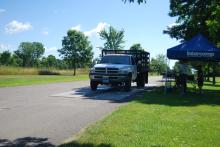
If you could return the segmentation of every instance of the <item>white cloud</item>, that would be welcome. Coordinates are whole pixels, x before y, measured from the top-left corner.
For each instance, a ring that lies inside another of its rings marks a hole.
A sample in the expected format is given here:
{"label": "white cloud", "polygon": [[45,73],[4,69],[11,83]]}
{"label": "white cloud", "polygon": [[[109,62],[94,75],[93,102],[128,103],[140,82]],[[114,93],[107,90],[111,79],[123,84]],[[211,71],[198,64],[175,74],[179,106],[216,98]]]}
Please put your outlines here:
{"label": "white cloud", "polygon": [[52,47],[47,49],[49,50],[47,51],[55,51],[59,49],[56,47]]}
{"label": "white cloud", "polygon": [[77,25],[77,26],[72,27],[69,29],[73,30],[80,31],[81,27],[81,25]]}
{"label": "white cloud", "polygon": [[6,10],[5,9],[1,9],[0,7],[0,13],[4,13]]}
{"label": "white cloud", "polygon": [[11,34],[18,33],[29,30],[33,27],[32,26],[31,24],[27,22],[28,23],[19,22],[15,20],[14,20],[10,22],[6,25],[5,30],[6,33]]}
{"label": "white cloud", "polygon": [[46,36],[47,35],[49,35],[49,32],[47,27],[43,27],[45,28],[42,28],[42,32],[41,33]]}
{"label": "white cloud", "polygon": [[45,50],[45,52],[49,52],[58,50],[58,48],[56,47],[48,47],[44,46]]}
{"label": "white cloud", "polygon": [[53,55],[57,57],[58,59],[59,55],[57,49],[58,51],[58,47],[52,46],[54,47],[48,47],[44,46],[45,50],[44,56],[47,56],[52,54]]}
{"label": "white cloud", "polygon": [[48,35],[50,33],[47,31],[42,31],[43,36],[44,35]]}
{"label": "white cloud", "polygon": [[11,50],[12,46],[13,45],[8,44],[0,43],[0,52],[6,51],[7,50]]}
{"label": "white cloud", "polygon": [[173,23],[167,26],[169,28],[171,28],[175,26],[178,26],[179,24],[175,22],[176,23]]}
{"label": "white cloud", "polygon": [[[94,28],[88,31],[85,31],[84,34],[89,37],[93,36],[91,35],[96,35],[97,34],[106,27],[110,26],[110,25],[104,22],[99,22],[101,23],[97,23],[99,24]],[[70,30],[75,30],[80,31],[81,30],[81,26],[79,23],[79,25],[71,27]]]}
{"label": "white cloud", "polygon": [[95,28],[89,31],[84,32],[85,35],[90,37],[91,36],[94,34],[97,34],[98,33],[106,27],[110,25],[104,22],[100,22]]}

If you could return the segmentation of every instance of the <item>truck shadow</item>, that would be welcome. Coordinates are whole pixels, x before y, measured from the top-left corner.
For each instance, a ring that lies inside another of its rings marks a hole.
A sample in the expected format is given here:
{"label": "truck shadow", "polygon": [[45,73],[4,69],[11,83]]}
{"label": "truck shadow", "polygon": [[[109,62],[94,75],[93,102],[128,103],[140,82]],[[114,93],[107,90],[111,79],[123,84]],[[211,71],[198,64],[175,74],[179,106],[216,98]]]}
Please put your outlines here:
{"label": "truck shadow", "polygon": [[85,143],[81,144],[83,143],[78,143],[77,141],[73,141],[73,142],[68,143],[58,146],[61,147],[112,147],[112,145],[110,144],[106,144],[102,143],[98,145],[97,144],[95,145],[91,143]]}
{"label": "truck shadow", "polygon": [[[46,138],[27,137],[23,137],[25,138],[18,138],[12,141],[7,139],[0,139],[0,147],[53,147],[57,146],[51,143],[47,141],[49,140]],[[113,145],[108,144],[104,144],[104,143],[97,145],[95,145],[91,143],[81,143],[74,141],[64,144],[60,145],[59,144],[58,147],[110,147]]]}
{"label": "truck shadow", "polygon": [[98,87],[97,91],[91,91],[89,87],[85,87],[76,89],[74,89],[74,93],[71,95],[75,96],[74,95],[78,97],[78,96],[84,98],[84,99],[101,100],[108,100],[113,103],[121,103],[130,101],[134,96],[153,89],[156,87],[154,86],[150,86],[143,88],[138,88],[135,86],[134,85],[130,91],[126,91],[121,87],[110,87],[104,86],[99,88]]}
{"label": "truck shadow", "polygon": [[43,138],[29,137],[23,137],[25,138],[20,138],[10,141],[12,140],[4,139],[0,139],[0,147],[54,147],[56,146],[51,143],[47,141],[49,140],[47,138]]}

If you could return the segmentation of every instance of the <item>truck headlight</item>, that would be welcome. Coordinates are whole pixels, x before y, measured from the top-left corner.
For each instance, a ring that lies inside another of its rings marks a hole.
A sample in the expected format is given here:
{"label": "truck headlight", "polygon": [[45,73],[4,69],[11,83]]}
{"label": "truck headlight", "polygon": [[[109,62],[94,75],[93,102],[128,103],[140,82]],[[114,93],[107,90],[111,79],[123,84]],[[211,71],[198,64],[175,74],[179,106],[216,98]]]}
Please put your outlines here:
{"label": "truck headlight", "polygon": [[120,70],[120,72],[119,70],[120,74],[127,74],[129,72],[126,70]]}
{"label": "truck headlight", "polygon": [[122,74],[126,74],[130,72],[131,70],[131,69],[127,67],[125,68],[121,68],[119,72]]}
{"label": "truck headlight", "polygon": [[121,69],[120,74],[127,74],[128,72],[129,71],[122,70]]}

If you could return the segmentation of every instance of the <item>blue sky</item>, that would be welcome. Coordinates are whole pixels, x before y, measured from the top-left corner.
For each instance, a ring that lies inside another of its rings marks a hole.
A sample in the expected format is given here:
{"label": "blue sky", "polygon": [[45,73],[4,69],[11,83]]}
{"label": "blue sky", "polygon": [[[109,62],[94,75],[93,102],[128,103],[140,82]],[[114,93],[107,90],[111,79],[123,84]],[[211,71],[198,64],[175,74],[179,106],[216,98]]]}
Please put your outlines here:
{"label": "blue sky", "polygon": [[166,49],[178,44],[180,43],[174,39],[172,39],[167,35],[163,35],[163,30],[169,25],[174,24],[175,18],[168,17],[169,7],[169,0],[150,0],[145,4],[140,5],[127,3],[125,4],[120,0],[44,0],[0,0],[0,52],[7,50],[13,51],[17,49],[20,42],[27,41],[38,41],[43,43],[46,49],[45,56],[52,54],[58,56],[57,49],[62,47],[61,45],[61,41],[68,29],[76,29],[84,32],[92,43],[95,56],[96,56],[101,52],[96,47],[103,46],[103,42],[99,37],[97,33],[102,29],[110,25],[118,29],[124,29],[125,33],[125,49],[128,49],[133,43],[140,43],[145,49],[151,53],[151,57],[154,57],[158,54],[166,54]]}

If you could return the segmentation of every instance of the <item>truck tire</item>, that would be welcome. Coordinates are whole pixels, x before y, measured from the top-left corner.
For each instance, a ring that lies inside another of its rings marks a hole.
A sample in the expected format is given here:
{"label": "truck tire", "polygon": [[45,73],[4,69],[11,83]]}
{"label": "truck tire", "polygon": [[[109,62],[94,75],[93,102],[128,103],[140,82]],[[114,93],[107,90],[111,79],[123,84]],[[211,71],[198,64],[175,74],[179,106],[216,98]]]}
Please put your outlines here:
{"label": "truck tire", "polygon": [[96,91],[97,89],[98,83],[94,81],[90,81],[90,86],[92,91]]}
{"label": "truck tire", "polygon": [[130,75],[128,79],[125,83],[125,89],[126,91],[130,91],[131,87],[131,77]]}
{"label": "truck tire", "polygon": [[148,73],[148,72],[144,74],[146,74],[145,77],[145,83],[148,83]]}
{"label": "truck tire", "polygon": [[137,87],[140,87],[140,83],[138,78],[136,82]]}
{"label": "truck tire", "polygon": [[145,87],[145,75],[143,73],[141,77],[140,87],[143,88]]}
{"label": "truck tire", "polygon": [[136,84],[137,82],[137,87],[142,88],[140,87],[145,87],[145,78],[144,74],[139,74],[137,80]]}

